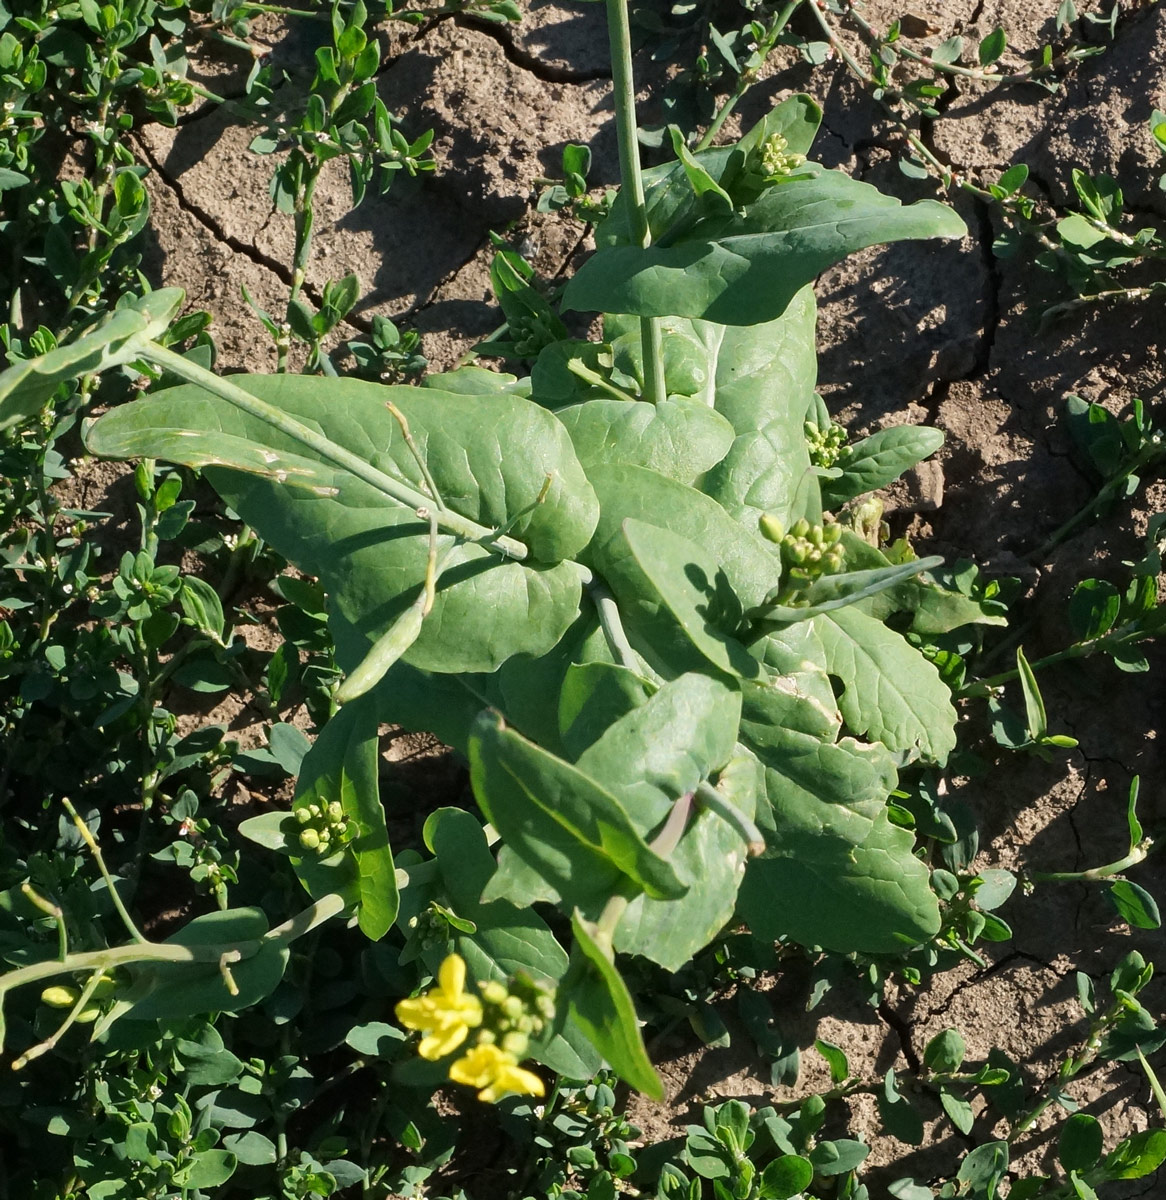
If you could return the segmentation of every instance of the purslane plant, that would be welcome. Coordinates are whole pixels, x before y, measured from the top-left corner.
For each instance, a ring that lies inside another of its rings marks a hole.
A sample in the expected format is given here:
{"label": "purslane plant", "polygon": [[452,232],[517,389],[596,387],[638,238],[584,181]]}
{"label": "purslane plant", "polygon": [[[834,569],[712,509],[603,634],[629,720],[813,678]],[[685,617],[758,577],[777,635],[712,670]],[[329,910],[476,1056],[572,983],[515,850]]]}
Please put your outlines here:
{"label": "purslane plant", "polygon": [[[354,380],[258,375],[221,378],[156,341],[182,302],[178,292],[129,299],[104,323],[49,355],[14,364],[0,379],[0,427],[40,412],[64,380],[128,363],[186,382],[109,411],[86,430],[89,450],[113,458],[155,457],[201,469],[238,516],[327,591],[345,701],[302,762],[292,813],[254,817],[242,830],[288,856],[316,905],[352,911],[371,939],[398,925],[434,976],[452,949],[478,985],[523,976],[559,990],[556,1020],[529,1046],[532,1057],[575,1079],[590,1075],[603,1057],[636,1088],[660,1094],[614,954],[629,951],[676,970],[733,919],[762,937],[888,955],[929,940],[940,928],[939,906],[910,830],[892,821],[887,800],[905,763],[943,763],[955,744],[956,713],[940,673],[899,630],[932,634],[992,616],[927,576],[939,559],[893,562],[846,523],[843,504],[890,481],[937,446],[935,430],[907,430],[842,447],[815,395],[814,277],[851,251],[886,241],[962,235],[960,218],[932,200],[903,206],[867,185],[806,160],[821,114],[808,96],[788,98],[736,144],[694,154],[676,137],[677,161],[641,174],[637,157],[627,14],[622,0],[609,0],[623,189],[596,234],[598,250],[566,287],[564,307],[604,312],[604,342],[547,340],[528,380],[471,367],[427,378],[424,387],[386,387]],[[424,826],[431,859],[392,855],[377,791],[377,730],[384,721],[433,732],[468,756],[475,799],[490,826],[463,809],[439,809]],[[574,934],[569,954],[533,905],[558,905]]]}

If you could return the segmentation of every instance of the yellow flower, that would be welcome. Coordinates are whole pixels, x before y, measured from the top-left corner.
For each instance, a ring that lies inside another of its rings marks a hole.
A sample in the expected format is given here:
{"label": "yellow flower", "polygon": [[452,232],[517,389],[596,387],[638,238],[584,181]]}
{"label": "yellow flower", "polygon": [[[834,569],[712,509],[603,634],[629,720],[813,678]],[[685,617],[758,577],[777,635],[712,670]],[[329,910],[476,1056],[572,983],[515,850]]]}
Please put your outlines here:
{"label": "yellow flower", "polygon": [[493,1043],[476,1046],[450,1066],[449,1076],[452,1081],[479,1089],[477,1099],[491,1104],[511,1094],[541,1096],[545,1094],[542,1081],[537,1075],[520,1067],[514,1057]]}
{"label": "yellow flower", "polygon": [[475,996],[465,993],[466,965],[459,955],[453,954],[446,957],[439,969],[438,986],[420,996],[399,1001],[395,1009],[397,1017],[404,1026],[425,1033],[418,1046],[418,1053],[425,1059],[436,1061],[453,1052],[467,1039],[469,1029],[482,1024],[482,1008],[480,1000]]}

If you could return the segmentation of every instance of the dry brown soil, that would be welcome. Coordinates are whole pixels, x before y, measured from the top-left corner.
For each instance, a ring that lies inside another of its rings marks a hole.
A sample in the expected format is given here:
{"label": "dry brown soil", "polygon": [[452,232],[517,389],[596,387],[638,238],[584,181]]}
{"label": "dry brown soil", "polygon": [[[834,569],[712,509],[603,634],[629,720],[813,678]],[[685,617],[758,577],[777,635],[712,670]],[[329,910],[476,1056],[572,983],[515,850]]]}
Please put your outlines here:
{"label": "dry brown soil", "polygon": [[[1166,502],[1166,482],[1151,480],[1128,509],[1089,528],[1043,561],[1033,549],[1090,495],[1058,415],[1070,392],[1121,411],[1136,395],[1155,405],[1163,393],[1166,318],[1161,303],[1085,309],[1043,330],[1033,316],[1049,286],[1027,256],[999,261],[991,250],[999,222],[987,205],[956,191],[952,198],[972,231],[960,244],[911,244],[857,255],[820,279],[821,388],[835,413],[857,433],[907,421],[937,424],[948,436],[942,453],[889,498],[897,529],[909,532],[922,552],[973,558],[989,571],[1022,576],[1037,619],[1024,638],[1031,659],[1065,644],[1064,599],[1087,573],[1120,578],[1123,560],[1138,558],[1148,516]],[[564,142],[589,143],[598,183],[615,180],[615,146],[602,5],[534,3],[520,28],[482,28],[450,19],[385,41],[379,94],[414,130],[434,126],[439,173],[350,211],[345,180],[330,173],[318,193],[317,237],[308,290],[355,270],[363,287],[357,325],[379,312],[421,331],[433,366],[447,366],[499,321],[488,297],[489,230],[517,229],[543,278],[560,276],[586,247],[581,226],[533,213],[538,177],[555,174]],[[815,1035],[844,1046],[856,1071],[874,1077],[890,1067],[915,1068],[926,1039],[947,1026],[961,1029],[975,1061],[997,1046],[1025,1064],[1033,1081],[1046,1080],[1083,1033],[1073,979],[1079,969],[1099,978],[1130,948],[1166,963],[1162,935],[1134,932],[1116,920],[1096,886],[1045,885],[1004,909],[1016,938],[991,952],[986,970],[966,964],[916,991],[900,987],[877,1012],[836,993],[808,1016],[799,997],[775,990],[775,1016],[809,1048]],[[1053,669],[1042,680],[1054,727],[1080,739],[1080,748],[1048,764],[1018,755],[1000,756],[987,773],[956,785],[982,823],[983,866],[1071,871],[1110,861],[1124,853],[1124,800],[1131,776],[1140,773],[1146,821],[1163,819],[1164,656],[1155,648],[1149,674],[1128,675],[1101,661]],[[1141,220],[1166,215],[1160,160],[1145,124],[1153,108],[1166,109],[1166,9],[1123,9],[1114,45],[1076,69],[1054,95],[1033,87],[966,84],[943,99],[944,114],[921,131],[942,159],[986,182],[1014,162],[1027,162],[1038,195],[1064,202],[1073,166],[1116,174]],[[245,283],[259,303],[278,312],[286,299],[292,241],[290,220],[272,212],[267,189],[273,161],[248,152],[249,132],[228,112],[186,116],[177,130],[146,126],[139,137],[152,169],[154,212],[149,266],[162,283],[185,287],[191,304],[213,312],[223,368],[272,369],[274,353],[239,295]],[[810,90],[826,110],[817,156],[908,200],[935,191],[897,171],[898,133],[836,64],[812,71],[789,51],[741,105],[745,126],[791,90]],[[669,1104],[635,1106],[636,1118],[650,1135],[669,1136],[705,1097],[772,1098],[746,1037],[724,1050],[664,1047]],[[1014,65],[1051,36],[1055,0],[917,0],[911,10],[941,31],[977,39],[1004,24]],[[852,1128],[873,1141],[872,1162],[890,1167],[872,1183],[910,1173],[920,1180],[948,1174],[967,1145],[993,1136],[990,1116],[966,1140],[935,1120],[922,1150],[880,1136],[872,1102],[853,1101]],[[1103,1119],[1110,1143],[1153,1120],[1147,1088],[1138,1071],[1121,1065],[1092,1072],[1070,1089],[1083,1107]],[[271,26],[272,53],[302,75],[310,47]],[[826,1087],[825,1067],[806,1053],[798,1092]],[[1141,869],[1137,880],[1166,900],[1161,858]],[[872,0],[867,19],[883,28],[902,11],[889,0]],[[1047,1160],[1048,1139],[1038,1135],[1019,1147],[1030,1166]],[[208,68],[217,85],[232,86],[231,63]],[[1162,1183],[1141,1181],[1127,1195],[1161,1195]],[[1144,998],[1160,1014],[1164,992],[1155,985]]]}

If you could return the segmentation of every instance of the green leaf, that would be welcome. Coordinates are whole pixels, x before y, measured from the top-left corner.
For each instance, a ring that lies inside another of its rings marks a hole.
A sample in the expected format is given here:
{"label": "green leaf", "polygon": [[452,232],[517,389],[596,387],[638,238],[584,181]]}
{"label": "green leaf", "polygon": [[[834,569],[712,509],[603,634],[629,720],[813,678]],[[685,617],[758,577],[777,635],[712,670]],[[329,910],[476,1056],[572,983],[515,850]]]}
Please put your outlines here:
{"label": "green leaf", "polygon": [[1017,670],[1024,698],[1028,733],[1031,740],[1038,741],[1044,737],[1048,731],[1046,711],[1035,675],[1023,653],[1022,649],[1018,647],[1016,653]]}
{"label": "green leaf", "polygon": [[849,1063],[845,1052],[838,1046],[818,1038],[814,1043],[815,1048],[827,1062],[830,1070],[832,1084],[840,1084],[848,1078],[850,1073]]}
{"label": "green leaf", "polygon": [[[395,922],[399,902],[392,855],[378,783],[379,755],[377,704],[369,696],[344,706],[326,725],[302,762],[294,802],[297,808],[314,802],[322,807],[333,801],[340,801],[345,817],[356,823],[359,833],[341,853],[355,855],[359,924],[362,932],[374,942],[384,936]],[[335,869],[329,869],[330,858],[322,861],[313,854],[292,855],[297,874],[315,899],[333,890],[341,890]]]}
{"label": "green leaf", "polygon": [[628,612],[630,634],[643,629],[649,635],[641,653],[659,656],[657,661],[666,668],[700,667],[699,656],[724,672],[746,678],[758,676],[760,668],[735,635],[742,618],[740,603],[721,567],[695,542],[657,526],[628,518],[623,529],[626,552],[617,569],[606,575],[617,598]]}
{"label": "green leaf", "polygon": [[661,898],[681,896],[686,889],[669,864],[650,850],[619,801],[584,772],[538,747],[506,727],[496,713],[482,713],[473,725],[469,747],[471,780],[478,803],[505,843],[547,880],[569,905],[593,909],[619,886],[630,886]]}
{"label": "green leaf", "polygon": [[849,1139],[820,1141],[810,1153],[810,1160],[814,1167],[816,1174],[824,1176],[841,1175],[858,1167],[870,1153],[870,1147],[861,1141]]}
{"label": "green leaf", "polygon": [[733,327],[707,326],[721,331],[715,362],[715,406],[732,424],[737,436],[727,455],[702,479],[701,488],[744,526],[754,532],[763,513],[772,516],[787,527],[802,516],[817,522],[821,515],[819,481],[811,465],[803,427],[813,402],[817,368],[815,338],[815,303],[811,286],[799,291],[779,318],[761,325]]}
{"label": "green leaf", "polygon": [[956,1029],[947,1029],[936,1035],[929,1041],[923,1052],[923,1064],[932,1072],[945,1074],[958,1071],[966,1055],[966,1044],[961,1034]]}
{"label": "green leaf", "polygon": [[723,458],[734,440],[734,431],[726,419],[702,402],[686,399],[669,399],[653,404],[600,398],[558,409],[556,414],[569,433],[574,449],[585,471],[596,465],[636,465],[649,468],[688,486]]}
{"label": "green leaf", "polygon": [[268,1138],[254,1130],[242,1133],[228,1134],[223,1140],[223,1148],[233,1154],[242,1165],[261,1166],[275,1164],[278,1156],[275,1144]]}
{"label": "green leaf", "polygon": [[762,1170],[759,1187],[759,1200],[793,1200],[806,1190],[812,1181],[814,1172],[813,1164],[803,1156],[785,1154],[774,1159]]}
{"label": "green leaf", "polygon": [[739,914],[758,937],[769,940],[785,935],[800,943],[842,952],[895,953],[933,937],[940,927],[939,911],[926,867],[913,856],[913,835],[889,821],[884,800],[894,784],[894,773],[885,750],[848,741],[835,745],[825,744],[816,737],[752,721],[748,716],[742,722],[743,742],[755,751],[765,769],[765,786],[770,808],[766,857],[749,861],[739,897]]}
{"label": "green leaf", "polygon": [[911,238],[962,237],[967,232],[963,222],[949,207],[925,199],[907,207],[844,174],[807,163],[792,177],[766,190],[752,205],[731,215],[698,218],[665,245],[603,245],[577,272],[564,291],[565,309],[697,318],[727,325],[750,325],[772,320],[784,311],[798,290],[846,255],[872,245]]}
{"label": "green leaf", "polygon": [[238,908],[196,917],[165,942],[187,946],[223,945],[225,949],[237,946],[251,953],[229,967],[238,991],[230,992],[217,961],[185,963],[139,963],[126,969],[132,982],[117,1004],[117,1015],[133,1020],[159,1020],[175,1021],[210,1012],[235,1012],[255,1005],[273,992],[282,978],[289,956],[287,944],[261,940],[269,927],[264,913],[256,908]]}
{"label": "green leaf", "polygon": [[895,426],[881,431],[850,445],[839,465],[843,474],[837,478],[821,480],[823,503],[828,509],[835,509],[853,498],[885,486],[898,478],[908,469],[937,451],[944,443],[944,434],[940,430],[924,426]]}
{"label": "green leaf", "polygon": [[204,1149],[196,1152],[189,1164],[178,1171],[174,1177],[175,1184],[184,1189],[196,1190],[215,1188],[227,1182],[234,1174],[237,1164],[236,1155],[225,1149]]}
{"label": "green leaf", "polygon": [[1109,885],[1106,894],[1121,918],[1131,927],[1145,929],[1158,929],[1161,925],[1161,918],[1158,905],[1153,896],[1139,885],[1128,880],[1116,880]]}
{"label": "green leaf", "polygon": [[994,1141],[977,1146],[963,1160],[957,1173],[957,1178],[960,1182],[969,1184],[973,1195],[983,1194],[987,1198],[994,1197],[996,1188],[1007,1172],[1009,1160],[1009,1144],[1005,1141]]}
{"label": "green leaf", "polygon": [[607,728],[647,700],[656,689],[655,685],[634,671],[616,664],[601,662],[573,663],[565,674],[559,697],[558,718],[562,741],[570,758],[575,759],[597,740]]}
{"label": "green leaf", "polygon": [[1078,1112],[1070,1115],[1061,1128],[1058,1145],[1058,1159],[1064,1171],[1089,1171],[1100,1160],[1103,1150],[1103,1132],[1100,1122],[1089,1114]]}
{"label": "green leaf", "polygon": [[584,560],[612,585],[628,552],[623,527],[628,517],[671,532],[713,553],[743,608],[761,603],[780,575],[780,566],[772,547],[755,532],[743,530],[717,502],[654,471],[634,466],[596,467],[588,474],[601,503],[600,519]]}
{"label": "green leaf", "polygon": [[1121,1142],[1105,1159],[1103,1168],[1106,1179],[1133,1179],[1142,1178],[1156,1171],[1166,1159],[1166,1130],[1152,1129],[1137,1133]]}
{"label": "green leaf", "polygon": [[1069,614],[1075,635],[1082,640],[1097,638],[1108,632],[1118,620],[1121,607],[1121,597],[1117,588],[1106,580],[1085,579],[1076,586],[1069,602]]}
{"label": "green leaf", "polygon": [[907,762],[920,757],[942,764],[955,746],[956,715],[948,691],[935,667],[897,633],[855,607],[842,608],[814,619],[827,657],[828,671],[845,683],[839,703],[846,725],[856,734],[878,739]]}
{"label": "green leaf", "polygon": [[[554,645],[578,612],[580,589],[577,568],[565,561],[589,541],[596,519],[596,501],[562,427],[545,409],[512,394],[461,396],[431,388],[388,388],[355,380],[284,376],[237,376],[233,381],[424,496],[427,485],[386,403],[392,401],[408,420],[413,438],[447,505],[461,516],[493,530],[514,523],[508,532],[529,546],[532,557],[522,562],[504,560],[478,544],[440,535],[437,551],[444,564],[434,608],[403,660],[421,669],[452,672],[491,671],[515,653],[543,654]],[[210,455],[236,468],[208,471],[208,477],[240,516],[302,570],[321,579],[339,613],[371,642],[387,631],[416,598],[426,574],[430,525],[410,508],[328,462],[313,459],[307,447],[197,387],[182,387],[111,411],[90,428],[88,443],[94,452],[112,456],[157,456],[201,466]],[[272,469],[308,472],[325,494],[245,472],[258,454]]]}
{"label": "green leaf", "polygon": [[16,361],[0,374],[0,432],[36,414],[53,396],[60,385],[86,374],[103,371],[140,357],[142,343],[163,334],[183,302],[184,294],[180,289],[169,288],[126,299],[115,311],[102,318],[88,332],[40,357]]}
{"label": "green leaf", "polygon": [[955,1091],[949,1086],[942,1083],[939,1087],[939,1097],[941,1106],[948,1117],[957,1130],[966,1136],[971,1133],[974,1125],[974,1110],[969,1100]]}
{"label": "green leaf", "polygon": [[981,41],[978,50],[978,56],[981,67],[986,67],[997,61],[1005,51],[1007,44],[1006,32],[1002,26],[998,26],[995,30]]}
{"label": "green leaf", "polygon": [[569,1000],[570,1016],[620,1077],[650,1098],[659,1101],[664,1098],[664,1087],[646,1053],[632,999],[607,950],[599,942],[597,929],[576,910],[572,916],[572,928],[575,938],[570,970],[562,988]]}
{"label": "green leaf", "polygon": [[[736,743],[740,710],[740,694],[719,678],[691,673],[667,684],[615,723],[579,757],[577,766],[619,797],[639,830],[645,834],[667,818],[674,802],[728,763]],[[747,848],[735,827],[711,811],[702,811],[691,823],[668,860],[688,890],[681,898],[662,900],[641,896],[632,901],[616,929],[614,940],[618,950],[641,954],[675,971],[704,946],[731,917]],[[718,785],[727,799],[752,818],[757,777],[752,764],[743,761]]]}

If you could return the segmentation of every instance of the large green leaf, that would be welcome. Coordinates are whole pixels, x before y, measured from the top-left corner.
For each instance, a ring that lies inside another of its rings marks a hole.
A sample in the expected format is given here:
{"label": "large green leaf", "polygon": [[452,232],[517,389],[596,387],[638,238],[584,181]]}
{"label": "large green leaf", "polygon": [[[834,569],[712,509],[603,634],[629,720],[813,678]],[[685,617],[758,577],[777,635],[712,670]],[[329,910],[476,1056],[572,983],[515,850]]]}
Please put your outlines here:
{"label": "large green leaf", "polygon": [[632,821],[645,834],[664,820],[674,800],[693,791],[704,780],[727,763],[737,741],[741,707],[740,691],[721,677],[690,672],[666,684],[615,722],[580,755],[575,765],[620,798]]}
{"label": "large green leaf", "polygon": [[591,544],[583,557],[605,577],[613,556],[608,547],[613,540],[622,540],[624,522],[628,517],[672,532],[704,548],[721,567],[744,609],[760,603],[778,580],[781,568],[772,547],[755,532],[743,530],[715,500],[658,473],[638,466],[594,467],[588,475],[600,500],[600,518]]}
{"label": "large green leaf", "polygon": [[[286,942],[262,941],[248,957],[229,965],[236,991],[229,988],[218,961],[187,963],[139,963],[126,968],[131,981],[128,989],[119,999],[114,1012],[131,1020],[157,1020],[178,1021],[207,1012],[236,1012],[260,1002],[279,986],[290,955]],[[213,945],[228,948],[257,943],[268,930],[268,921],[261,910],[249,907],[210,913],[193,919],[165,942],[192,947]]]}
{"label": "large green leaf", "polygon": [[844,684],[838,701],[846,724],[853,733],[880,741],[907,762],[921,756],[942,764],[956,744],[956,714],[949,691],[935,667],[899,634],[853,605],[812,618],[827,656],[828,670]]}
{"label": "large green leaf", "polygon": [[[822,118],[821,108],[807,94],[795,94],[777,105],[736,144],[713,148],[696,156],[700,167],[719,183],[723,183],[740,205],[755,197],[766,181],[755,169],[764,141],[776,134],[785,139],[787,152],[804,155],[809,152]],[[653,242],[675,230],[688,227],[703,209],[683,164],[672,162],[644,171],[645,196]],[[596,230],[596,245],[601,246],[636,243],[627,196],[620,192],[609,214]]]}
{"label": "large green leaf", "polygon": [[684,398],[664,400],[656,404],[598,398],[557,410],[556,414],[569,432],[577,455],[585,470],[600,464],[631,464],[650,468],[683,484],[690,484],[724,457],[734,439],[733,427],[719,413],[699,401]]}
{"label": "large green leaf", "polygon": [[801,517],[817,522],[821,512],[818,478],[810,462],[803,428],[814,399],[817,366],[815,340],[816,307],[811,286],[799,291],[781,317],[761,325],[728,327],[717,348],[715,406],[732,423],[737,436],[729,452],[702,480],[700,487],[745,526],[755,531],[760,515],[768,513],[787,527]]}
{"label": "large green leaf", "polygon": [[[578,569],[563,560],[578,552],[592,535],[597,503],[561,425],[541,407],[511,394],[457,396],[428,388],[386,388],[353,380],[253,375],[236,380],[249,391],[327,436],[331,441],[422,494],[426,484],[386,403],[391,400],[407,418],[416,444],[450,509],[488,529],[513,524],[508,532],[528,545],[532,557],[522,562],[504,560],[482,546],[441,535],[437,541],[444,564],[435,606],[403,661],[431,671],[491,671],[515,653],[542,654],[552,647],[577,614],[580,594]],[[240,516],[300,568],[321,578],[338,612],[371,641],[382,635],[415,599],[425,575],[429,546],[429,522],[348,472],[318,458],[313,466],[327,495],[248,473],[256,445],[294,467],[313,460],[303,444],[196,387],[181,387],[109,412],[91,428],[87,442],[94,452],[115,456],[168,454],[177,461],[202,461],[209,452],[240,469],[211,469],[207,475]]]}
{"label": "large green leaf", "polygon": [[627,888],[665,898],[680,896],[686,889],[670,865],[650,849],[619,800],[587,774],[508,729],[496,713],[485,712],[476,720],[469,742],[471,780],[478,803],[505,843],[528,864],[535,867],[568,904],[592,910],[616,890]]}
{"label": "large green leaf", "polygon": [[929,871],[913,855],[912,834],[889,823],[885,799],[894,782],[894,769],[884,748],[845,741],[833,746],[811,736],[747,720],[742,721],[743,738],[763,763],[769,808],[766,857],[749,862],[740,895],[738,914],[763,938],[788,937],[804,945],[816,945],[841,952],[891,953],[928,939],[939,929],[938,905],[929,885]]}
{"label": "large green leaf", "polygon": [[575,937],[570,969],[563,988],[570,1001],[569,1014],[611,1066],[626,1082],[654,1100],[663,1100],[663,1085],[647,1056],[633,1002],[626,985],[615,967],[610,950],[598,940],[596,927],[576,911],[572,917],[572,927]]}
{"label": "large green leaf", "polygon": [[569,757],[574,760],[618,720],[646,702],[656,689],[655,685],[636,672],[617,664],[598,662],[572,664],[565,675],[559,697],[558,717],[561,739]]}
{"label": "large green leaf", "polygon": [[884,429],[848,447],[840,463],[842,475],[822,482],[823,503],[831,510],[851,499],[889,484],[918,462],[936,452],[943,445],[944,435],[940,430],[925,426],[907,425]]}
{"label": "large green leaf", "polygon": [[[700,808],[670,858],[682,878],[693,881],[688,893],[678,900],[658,901],[642,895],[633,900],[619,922],[614,939],[618,951],[641,954],[671,971],[678,971],[730,921],[735,908],[737,891],[744,876],[748,848],[738,829],[711,810]],[[748,819],[753,819],[761,783],[757,760],[743,755],[730,761],[715,785],[724,800]]]}
{"label": "large green leaf", "polygon": [[740,604],[723,569],[697,543],[655,525],[630,519],[624,522],[622,542],[616,539],[607,545],[603,571],[626,617],[630,635],[643,639],[636,646],[648,661],[667,673],[703,669],[702,659],[721,670],[747,679],[757,676],[760,667],[735,634],[743,621]]}
{"label": "large green leaf", "polygon": [[167,288],[128,299],[75,340],[36,358],[16,361],[0,374],[0,431],[35,414],[50,400],[60,385],[88,373],[95,373],[139,359],[141,342],[162,335],[183,303],[184,295],[181,289]]}
{"label": "large green leaf", "polygon": [[[797,291],[846,255],[872,245],[906,239],[963,236],[967,228],[953,210],[935,201],[923,200],[907,206],[838,171],[808,163],[762,192],[756,201],[726,216],[669,215],[670,228],[652,231],[658,242],[646,248],[628,244],[602,246],[579,270],[565,289],[563,306],[569,309],[697,318],[728,325],[750,325],[772,320],[783,312]],[[701,161],[715,178],[717,163]],[[649,215],[656,222],[661,214],[654,209]],[[658,186],[676,187],[666,180]]]}
{"label": "large green leaf", "polygon": [[764,677],[743,686],[743,710],[745,717],[758,723],[809,733],[832,743],[839,733],[842,720],[828,675],[825,652],[812,622],[800,622],[773,632],[752,645],[752,651],[768,669]]}

